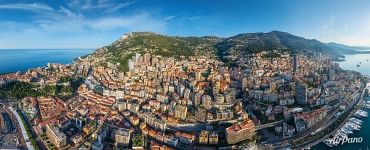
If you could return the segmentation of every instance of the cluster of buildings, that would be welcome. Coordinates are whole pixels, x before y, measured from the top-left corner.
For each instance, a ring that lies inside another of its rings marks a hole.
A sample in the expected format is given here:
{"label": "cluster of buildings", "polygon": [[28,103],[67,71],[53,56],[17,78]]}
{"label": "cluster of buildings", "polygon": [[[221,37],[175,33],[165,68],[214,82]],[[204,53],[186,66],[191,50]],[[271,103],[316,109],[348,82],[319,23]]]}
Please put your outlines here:
{"label": "cluster of buildings", "polygon": [[357,92],[361,85],[361,74],[356,72],[351,71],[341,70],[338,63],[333,63],[332,58],[326,55],[318,54],[307,55],[297,54],[292,55],[287,53],[275,51],[273,53],[278,53],[280,57],[267,57],[269,52],[264,52],[248,55],[237,60],[237,64],[243,68],[239,70],[240,74],[242,89],[245,95],[245,101],[253,102],[250,108],[257,117],[255,118],[259,124],[264,124],[284,120],[293,120],[294,124],[285,124],[274,127],[276,132],[291,136],[299,132],[303,132],[324,120],[329,114],[337,113],[338,107],[343,107],[353,100],[353,96],[348,96]]}
{"label": "cluster of buildings", "polygon": [[[251,139],[254,135],[254,125],[243,108],[242,101],[234,99],[239,89],[230,69],[217,60],[204,56],[191,57],[186,59],[165,58],[148,54],[136,54],[129,61],[129,71],[124,73],[118,72],[114,65],[110,67],[93,66],[89,63],[82,63],[70,65],[49,64],[44,68],[31,69],[23,74],[19,73],[18,76],[28,75],[33,76],[29,82],[41,86],[59,84],[59,80],[64,77],[85,76],[85,80],[77,90],[76,95],[68,100],[50,96],[28,97],[24,98],[19,105],[30,118],[37,134],[46,134],[49,141],[58,148],[62,149],[71,148],[82,148],[103,149],[112,145],[122,148],[137,148],[150,146],[170,149],[179,146],[211,145],[226,144],[234,144],[246,139]],[[234,134],[220,135],[222,130],[229,131],[229,129],[206,130],[202,126],[210,122],[231,122],[238,125],[240,129],[233,129]],[[157,140],[149,143],[144,138],[135,135],[143,135]],[[231,142],[224,140],[229,136],[240,136]],[[190,129],[181,126],[185,125],[197,126],[199,123],[201,126]]]}
{"label": "cluster of buildings", "polygon": [[[138,148],[149,147],[161,149],[170,149],[178,147],[187,148],[200,148],[204,146],[227,146],[234,145],[246,140],[255,140],[256,126],[282,120],[293,120],[294,124],[284,123],[275,127],[275,132],[281,132],[285,135],[293,136],[297,132],[303,132],[319,123],[336,110],[352,99],[345,99],[358,90],[360,75],[354,72],[340,70],[338,64],[332,62],[330,57],[323,55],[315,57],[297,54],[293,55],[281,52],[280,57],[266,58],[266,51],[240,58],[236,62],[238,67],[230,68],[225,66],[222,62],[207,56],[196,56],[185,58],[162,57],[150,54],[134,54],[128,61],[128,72],[120,72],[116,69],[119,64],[110,63],[104,67],[92,63],[90,57],[79,59],[78,63],[71,65],[49,64],[44,68],[31,69],[25,73],[14,73],[0,76],[0,85],[16,80],[33,83],[41,86],[58,84],[61,77],[73,77],[77,75],[85,77],[84,81],[79,87],[73,97],[67,100],[63,100],[57,97],[25,97],[20,104],[23,111],[28,114],[34,125],[38,134],[46,133],[51,142],[58,148],[84,148],[98,150],[113,146],[119,148]],[[231,123],[231,126],[220,127],[211,123]]]}
{"label": "cluster of buildings", "polygon": [[315,125],[325,117],[327,116],[327,109],[325,108],[321,108],[308,112],[303,112],[297,113],[294,115],[294,119],[296,127],[297,132],[301,132],[305,130],[306,128],[310,128]]}
{"label": "cluster of buildings", "polygon": [[47,86],[55,86],[59,83],[58,82],[61,77],[69,77],[73,76],[77,74],[82,76],[87,75],[89,67],[90,66],[84,65],[68,64],[64,64],[48,63],[46,67],[41,67],[29,69],[25,72],[20,72],[10,73],[2,75],[0,75],[0,87],[4,85],[5,84],[15,81],[17,81],[29,83],[33,83],[42,87]]}

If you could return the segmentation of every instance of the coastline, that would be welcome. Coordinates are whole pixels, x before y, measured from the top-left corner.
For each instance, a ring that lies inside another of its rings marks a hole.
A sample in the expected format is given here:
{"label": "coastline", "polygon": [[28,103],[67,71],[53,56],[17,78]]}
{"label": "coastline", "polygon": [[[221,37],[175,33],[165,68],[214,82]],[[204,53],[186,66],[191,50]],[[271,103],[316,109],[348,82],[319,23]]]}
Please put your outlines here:
{"label": "coastline", "polygon": [[[336,129],[332,131],[328,134],[321,138],[317,140],[307,144],[308,145],[303,147],[306,149],[310,149],[316,145],[320,143],[332,135],[338,130],[347,122],[349,118],[353,117],[353,115],[357,110],[361,109],[361,106],[358,106],[361,104],[364,99],[366,99],[365,95],[363,95],[362,97],[361,95],[361,99],[360,97],[357,103],[356,101],[356,103],[353,107],[354,109],[349,113],[344,120],[344,121],[341,122],[340,125],[335,128]],[[362,93],[365,93],[366,89],[366,87],[364,88]]]}

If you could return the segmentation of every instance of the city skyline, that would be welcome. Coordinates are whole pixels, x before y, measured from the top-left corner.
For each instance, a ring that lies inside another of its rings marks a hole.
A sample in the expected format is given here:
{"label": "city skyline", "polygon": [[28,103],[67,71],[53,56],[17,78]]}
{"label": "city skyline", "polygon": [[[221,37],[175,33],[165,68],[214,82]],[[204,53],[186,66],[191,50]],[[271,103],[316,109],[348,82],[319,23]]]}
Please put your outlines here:
{"label": "city skyline", "polygon": [[0,5],[0,44],[2,49],[31,48],[96,48],[107,45],[127,32],[144,31],[150,31],[168,35],[187,36],[198,36],[213,35],[223,37],[233,36],[241,33],[260,32],[269,32],[273,30],[288,32],[295,35],[324,42],[334,42],[351,45],[369,46],[370,30],[369,2],[365,1],[348,2],[344,1],[330,1],[320,2],[316,1],[296,2],[286,0],[282,1],[267,1],[263,2],[249,1],[215,2],[211,3],[203,1],[178,1],[174,2],[168,1],[144,1],[140,0],[126,1],[107,1],[103,0],[93,1],[70,1],[50,2],[42,0],[30,2],[21,0],[17,1],[1,0]]}
{"label": "city skyline", "polygon": [[90,150],[121,149],[158,149],[162,150],[189,149],[241,149],[245,150],[286,149],[363,149],[368,148],[370,123],[369,115],[370,107],[370,15],[369,2],[361,0],[352,3],[342,0],[317,1],[269,0],[262,1],[242,0],[216,1],[124,0],[79,0],[51,1],[0,0],[0,149],[24,149],[47,150],[86,149]]}

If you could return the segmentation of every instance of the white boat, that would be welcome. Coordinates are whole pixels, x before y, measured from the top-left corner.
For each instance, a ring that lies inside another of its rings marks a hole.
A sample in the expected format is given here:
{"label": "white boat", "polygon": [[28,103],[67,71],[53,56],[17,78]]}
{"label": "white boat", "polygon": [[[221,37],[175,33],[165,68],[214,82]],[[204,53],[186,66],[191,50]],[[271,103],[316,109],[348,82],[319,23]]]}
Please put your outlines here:
{"label": "white boat", "polygon": [[345,128],[341,128],[340,130],[347,135],[350,134],[354,133]]}
{"label": "white boat", "polygon": [[348,138],[348,135],[343,133],[344,132],[337,132],[337,135],[342,138],[344,139]]}
{"label": "white boat", "polygon": [[360,130],[361,126],[358,125],[352,122],[347,122],[348,128],[352,129],[353,130]]}
{"label": "white boat", "polygon": [[331,147],[335,146],[331,143],[332,139],[327,139],[323,141],[323,143],[330,147]]}
{"label": "white boat", "polygon": [[361,110],[357,110],[354,115],[358,117],[368,117],[368,113],[365,111]]}
{"label": "white boat", "polygon": [[359,119],[353,117],[348,120],[358,125],[362,125],[363,121]]}

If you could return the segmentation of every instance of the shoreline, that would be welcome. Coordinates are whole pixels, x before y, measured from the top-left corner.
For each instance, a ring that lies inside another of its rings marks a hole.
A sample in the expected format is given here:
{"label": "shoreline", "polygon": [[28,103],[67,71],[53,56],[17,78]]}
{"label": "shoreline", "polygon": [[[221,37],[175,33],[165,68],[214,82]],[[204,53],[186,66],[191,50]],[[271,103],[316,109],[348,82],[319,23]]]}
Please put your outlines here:
{"label": "shoreline", "polygon": [[[353,115],[357,110],[361,109],[361,106],[358,105],[361,104],[364,99],[366,99],[366,96],[362,96],[359,100],[359,102],[358,102],[353,106],[353,110],[350,112],[349,113],[348,117],[347,115],[346,117],[340,124],[340,125],[335,128],[336,129],[330,132],[330,133],[319,139],[315,141],[308,143],[307,146],[304,146],[305,149],[310,149],[318,144],[319,144],[326,139],[332,135],[338,130],[347,122],[349,118],[353,117]],[[362,94],[366,91],[366,87],[364,87]],[[311,144],[314,143],[316,144]]]}

